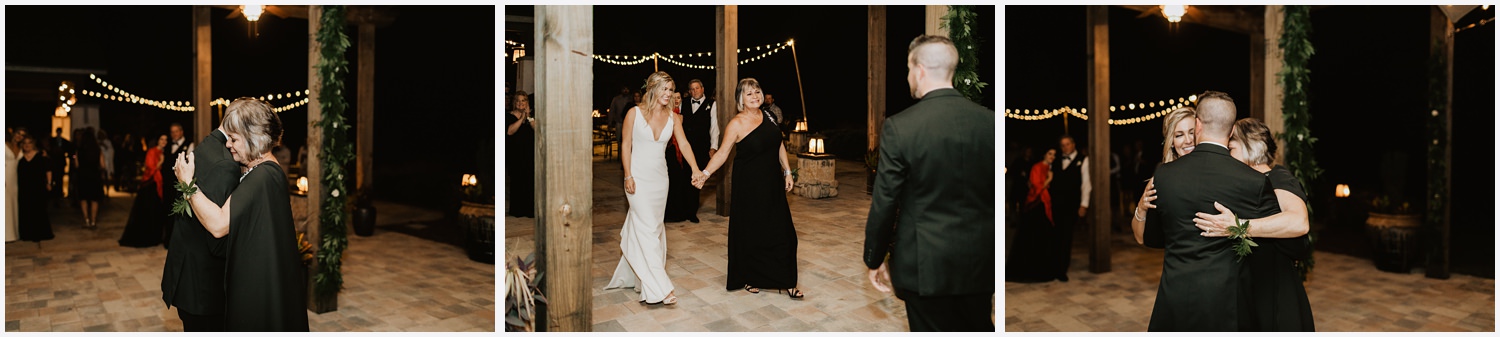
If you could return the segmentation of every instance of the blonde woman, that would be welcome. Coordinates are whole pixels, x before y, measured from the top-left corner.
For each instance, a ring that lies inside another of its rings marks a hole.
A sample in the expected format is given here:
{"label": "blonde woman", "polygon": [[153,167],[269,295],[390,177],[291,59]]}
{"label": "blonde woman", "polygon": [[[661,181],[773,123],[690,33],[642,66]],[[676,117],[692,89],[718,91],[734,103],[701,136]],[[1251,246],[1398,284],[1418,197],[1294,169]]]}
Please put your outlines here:
{"label": "blonde woman", "polygon": [[675,139],[692,170],[695,182],[700,176],[695,158],[681,128],[681,115],[672,114],[675,84],[669,74],[657,71],[648,77],[643,101],[627,112],[623,125],[621,157],[624,171],[624,189],[630,206],[621,233],[622,258],[605,289],[622,288],[635,288],[642,296],[641,303],[652,305],[661,304],[671,305],[677,302],[673,285],[665,272],[666,240],[664,218],[669,181],[664,153],[669,139]]}
{"label": "blonde woman", "polygon": [[[1166,117],[1163,123],[1163,164],[1171,162],[1193,151],[1197,143],[1196,134],[1199,125],[1195,108],[1186,106],[1171,111]],[[1143,243],[1143,233],[1146,212],[1157,207],[1152,202],[1157,198],[1154,183],[1154,178],[1148,180],[1143,193],[1134,210],[1131,224],[1137,243]]]}

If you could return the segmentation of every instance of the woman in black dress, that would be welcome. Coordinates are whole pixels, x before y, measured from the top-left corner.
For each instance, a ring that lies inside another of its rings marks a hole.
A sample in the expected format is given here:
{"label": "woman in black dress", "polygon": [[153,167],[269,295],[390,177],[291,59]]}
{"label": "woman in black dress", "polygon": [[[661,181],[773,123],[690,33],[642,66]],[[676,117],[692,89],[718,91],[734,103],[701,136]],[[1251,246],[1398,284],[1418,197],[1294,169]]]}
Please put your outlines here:
{"label": "woman in black dress", "polygon": [[138,185],[136,197],[132,206],[131,212],[122,236],[118,241],[121,246],[134,247],[152,247],[161,243],[162,235],[162,226],[165,221],[169,221],[161,199],[162,191],[162,179],[159,167],[163,161],[163,152],[167,143],[168,137],[164,134],[159,136],[154,147],[146,152],[144,165],[146,169],[144,175]]}
{"label": "woman in black dress", "polygon": [[[228,137],[227,146],[235,160],[249,168],[221,209],[201,193],[191,193],[190,206],[213,237],[226,238],[225,307],[226,329],[230,331],[309,331],[306,309],[306,278],[296,239],[297,234],[292,221],[289,191],[285,172],[270,150],[278,144],[283,131],[280,120],[266,103],[251,99],[240,99],[230,104],[221,128]],[[193,181],[195,166],[192,151],[176,158],[174,172],[181,181]]]}
{"label": "woman in black dress", "polygon": [[728,268],[726,289],[759,293],[759,288],[786,289],[791,298],[802,298],[803,294],[797,287],[797,262],[796,253],[798,242],[786,195],[793,185],[785,148],[781,143],[781,134],[769,114],[759,110],[764,98],[759,83],[753,77],[740,80],[736,90],[736,101],[739,112],[728,124],[719,150],[704,170],[705,176],[694,183],[700,187],[708,175],[712,175],[727,159],[732,148],[739,147],[734,163],[731,198],[735,203],[731,210],[728,232]]}
{"label": "woman in black dress", "polygon": [[35,138],[28,135],[22,142],[22,155],[17,166],[18,196],[17,200],[19,224],[18,232],[20,240],[38,242],[54,238],[46,206],[50,196],[53,164],[48,157],[38,149]]}
{"label": "woman in black dress", "polygon": [[1048,247],[1058,234],[1052,212],[1049,188],[1052,176],[1051,165],[1056,157],[1056,149],[1048,149],[1042,159],[1030,167],[1027,181],[1028,191],[1025,197],[1018,228],[1011,247],[1007,255],[1006,273],[1005,278],[1007,282],[1036,283],[1062,279],[1063,275],[1051,272],[1059,269],[1050,267],[1046,262],[1052,260],[1046,257],[1046,253],[1055,250]]}
{"label": "woman in black dress", "polygon": [[[1243,261],[1249,268],[1252,279],[1250,298],[1257,324],[1254,328],[1260,331],[1315,331],[1312,313],[1299,265],[1310,254],[1311,248],[1308,239],[1309,223],[1306,205],[1306,193],[1298,179],[1284,166],[1269,167],[1276,152],[1276,144],[1268,128],[1259,120],[1248,118],[1235,122],[1229,145],[1231,155],[1268,176],[1282,212],[1265,218],[1251,220],[1250,235],[1258,245]],[[1210,237],[1223,237],[1228,235],[1223,229],[1234,224],[1234,215],[1230,210],[1215,204],[1221,214],[1213,215],[1201,213],[1195,223]]]}
{"label": "woman in black dress", "polygon": [[535,135],[531,120],[532,112],[526,92],[518,90],[512,97],[513,110],[506,114],[507,174],[509,178],[509,200],[508,215],[515,217],[534,217],[534,192],[535,188],[534,169],[534,159]]}
{"label": "woman in black dress", "polygon": [[104,196],[102,177],[103,154],[96,138],[96,132],[92,127],[84,129],[78,133],[78,147],[71,161],[73,168],[70,183],[76,187],[74,197],[82,201],[81,208],[83,212],[85,223],[85,228],[96,229],[99,205]]}

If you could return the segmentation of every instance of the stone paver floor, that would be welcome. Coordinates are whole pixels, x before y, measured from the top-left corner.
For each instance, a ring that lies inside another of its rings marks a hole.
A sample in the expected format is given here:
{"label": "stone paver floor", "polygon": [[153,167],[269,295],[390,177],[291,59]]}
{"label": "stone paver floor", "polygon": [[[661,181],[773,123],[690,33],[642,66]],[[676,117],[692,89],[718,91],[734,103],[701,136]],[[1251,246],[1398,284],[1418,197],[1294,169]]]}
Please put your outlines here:
{"label": "stone paver floor", "polygon": [[[111,193],[111,198],[101,209],[99,230],[83,230],[81,212],[73,208],[49,207],[56,239],[40,242],[12,242],[5,245],[5,331],[183,331],[175,308],[168,309],[161,300],[160,283],[166,252],[161,246],[137,249],[117,245],[134,195]],[[381,217],[374,236],[362,237],[351,234],[342,267],[345,282],[337,311],[320,314],[309,313],[310,331],[495,331],[495,265],[469,261],[461,248],[379,229],[395,221],[418,219],[440,221],[442,214],[394,204],[376,203]]]}
{"label": "stone paver floor", "polygon": [[[1320,251],[1315,253],[1316,265],[1306,285],[1317,331],[1372,332],[1449,331],[1495,331],[1495,280],[1454,273],[1449,280],[1427,279],[1419,269],[1407,274],[1378,271],[1370,260]],[[1113,235],[1111,273],[1089,274],[1086,247],[1081,240],[1075,243],[1069,272],[1070,282],[1026,283],[1004,283],[1005,331],[1014,332],[1056,331],[1077,332],[1115,331],[1145,331],[1154,304],[1162,263],[1162,251],[1136,245],[1132,236]]]}
{"label": "stone paver floor", "polygon": [[[773,290],[763,289],[760,294],[725,290],[727,217],[714,215],[714,180],[703,191],[703,205],[698,215],[702,223],[683,222],[666,224],[668,246],[666,272],[676,287],[679,303],[671,306],[647,306],[637,303],[639,295],[629,289],[602,290],[621,257],[619,236],[626,210],[621,181],[623,175],[618,161],[595,161],[594,166],[594,224],[592,253],[593,331],[908,331],[904,303],[892,295],[878,292],[868,283],[862,257],[864,230],[870,199],[864,192],[865,180],[862,163],[840,159],[836,165],[840,189],[837,198],[809,199],[790,194],[789,200],[799,241],[798,256],[799,285],[806,294],[806,299],[794,300]],[[534,219],[505,217],[505,250],[507,254],[527,254],[534,248]]]}

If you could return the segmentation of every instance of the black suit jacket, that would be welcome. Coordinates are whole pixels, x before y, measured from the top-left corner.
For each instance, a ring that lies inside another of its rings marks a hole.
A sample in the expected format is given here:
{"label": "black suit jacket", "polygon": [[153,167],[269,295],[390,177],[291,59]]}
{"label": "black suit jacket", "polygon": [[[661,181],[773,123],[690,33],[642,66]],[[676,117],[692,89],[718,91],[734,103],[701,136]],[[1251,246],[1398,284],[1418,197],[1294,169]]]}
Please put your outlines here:
{"label": "black suit jacket", "polygon": [[1230,239],[1203,237],[1193,221],[1197,212],[1218,214],[1212,203],[1218,202],[1236,213],[1241,219],[1260,218],[1280,212],[1269,178],[1230,156],[1228,149],[1219,145],[1200,143],[1193,152],[1157,169],[1154,182],[1159,197],[1156,202],[1158,208],[1147,213],[1142,242],[1149,247],[1165,248],[1163,268],[1154,309],[1148,327],[1148,331],[1239,331],[1253,328],[1254,319],[1248,296],[1249,274],[1245,264],[1238,262]]}
{"label": "black suit jacket", "polygon": [[[172,218],[173,224],[162,281],[163,300],[170,306],[177,306],[178,310],[198,315],[213,315],[223,313],[225,304],[224,283],[225,265],[223,239],[214,238],[203,226],[198,218],[178,215]],[[239,164],[233,160],[225,145],[227,141],[222,131],[215,130],[195,148],[195,178],[202,194],[217,205],[222,206],[238,184],[240,175]],[[176,200],[163,200],[169,205]]]}
{"label": "black suit jacket", "polygon": [[991,294],[995,292],[995,112],[970,101],[954,89],[940,89],[928,93],[915,105],[886,120],[879,141],[879,163],[866,230],[864,260],[868,268],[877,268],[890,255],[889,264],[893,286],[925,296]]}

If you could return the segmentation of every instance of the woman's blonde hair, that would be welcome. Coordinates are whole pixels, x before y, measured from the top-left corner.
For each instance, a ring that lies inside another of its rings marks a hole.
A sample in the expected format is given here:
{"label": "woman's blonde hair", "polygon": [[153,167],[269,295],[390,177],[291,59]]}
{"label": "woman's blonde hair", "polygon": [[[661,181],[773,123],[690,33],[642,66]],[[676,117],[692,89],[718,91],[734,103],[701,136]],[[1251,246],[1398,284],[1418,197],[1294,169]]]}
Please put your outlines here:
{"label": "woman's blonde hair", "polygon": [[241,135],[247,145],[247,151],[251,154],[258,155],[270,152],[272,148],[278,145],[284,130],[279,117],[271,109],[269,103],[253,98],[239,98],[228,105],[222,126],[224,131]]}
{"label": "woman's blonde hair", "polygon": [[674,82],[670,75],[663,71],[658,71],[648,76],[644,87],[643,100],[637,104],[641,109],[643,113],[658,108],[653,108],[660,97],[661,92],[658,88]]}
{"label": "woman's blonde hair", "polygon": [[1231,132],[1231,141],[1238,141],[1244,146],[1250,160],[1250,165],[1265,164],[1269,165],[1274,161],[1277,149],[1277,145],[1267,125],[1258,119],[1250,118],[1244,118],[1235,122]]}
{"label": "woman's blonde hair", "polygon": [[[762,89],[759,83],[754,77],[748,77],[739,81],[736,86],[735,99],[737,106],[737,112],[746,110],[748,108],[744,105],[743,96],[743,92],[747,89]],[[762,98],[764,100],[763,95]]]}
{"label": "woman's blonde hair", "polygon": [[1166,163],[1171,162],[1180,157],[1181,155],[1176,153],[1173,147],[1172,137],[1175,128],[1178,123],[1183,120],[1197,117],[1196,111],[1193,107],[1185,106],[1171,111],[1164,120],[1163,124],[1162,133],[1164,138],[1162,163]]}

